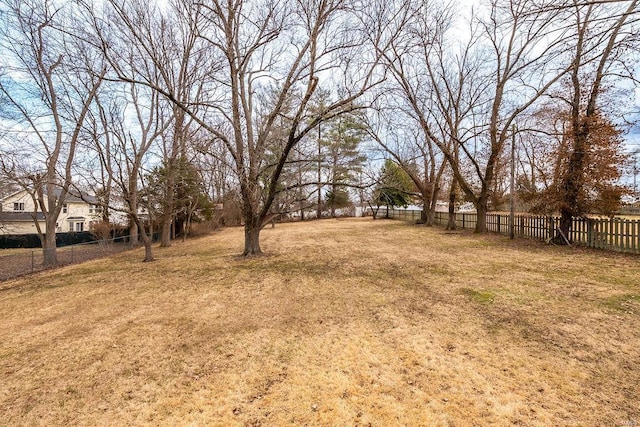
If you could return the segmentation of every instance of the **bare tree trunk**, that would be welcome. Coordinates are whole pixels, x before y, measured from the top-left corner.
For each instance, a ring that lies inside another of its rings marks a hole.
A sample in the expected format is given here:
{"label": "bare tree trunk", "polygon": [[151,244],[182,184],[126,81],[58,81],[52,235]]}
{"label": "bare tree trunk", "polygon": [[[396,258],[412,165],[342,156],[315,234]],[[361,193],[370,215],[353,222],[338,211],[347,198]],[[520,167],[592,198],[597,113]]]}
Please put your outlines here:
{"label": "bare tree trunk", "polygon": [[257,221],[256,218],[245,218],[245,246],[243,254],[244,256],[255,255],[261,255],[262,253],[260,246],[260,233],[262,226],[261,221]]}
{"label": "bare tree trunk", "polygon": [[335,203],[336,191],[336,187],[335,183],[333,183],[331,188],[332,188],[332,197],[330,209],[330,214],[331,218],[335,218],[336,216]]}
{"label": "bare tree trunk", "polygon": [[139,246],[139,240],[138,227],[136,223],[130,219],[129,233],[130,239],[130,246],[133,248]]}
{"label": "bare tree trunk", "polygon": [[425,198],[424,193],[423,194],[423,205],[421,213],[421,218],[420,222],[423,224],[427,224],[429,213],[430,207]]}
{"label": "bare tree trunk", "polygon": [[373,206],[369,201],[368,204],[371,210],[372,214],[373,221],[374,220],[376,220],[379,209],[380,206],[376,206],[375,210]]}
{"label": "bare tree trunk", "polygon": [[164,214],[161,231],[161,240],[160,247],[171,247],[171,237],[172,223],[173,223],[171,214]]}
{"label": "bare tree trunk", "polygon": [[[56,266],[58,262],[57,257],[56,243],[55,222],[51,225],[51,221],[47,220],[46,223],[47,231],[41,239],[42,246],[43,252],[43,265],[46,267],[51,267]],[[48,230],[54,230],[51,232]]]}
{"label": "bare tree trunk", "polygon": [[421,214],[421,218],[423,222],[426,226],[433,226],[435,218],[435,199],[433,195],[433,190],[432,190],[436,183],[431,182],[423,186],[422,191],[423,205],[423,209]]}
{"label": "bare tree trunk", "polygon": [[562,245],[566,245],[571,243],[570,238],[570,233],[572,228],[573,216],[570,209],[563,208],[561,211],[561,216],[560,223],[558,231],[552,240],[551,239],[552,243]]}
{"label": "bare tree trunk", "polygon": [[448,220],[446,230],[456,230],[456,216],[455,212],[456,192],[456,183],[455,179],[452,179],[449,195],[448,216]]}
{"label": "bare tree trunk", "polygon": [[487,233],[487,222],[486,220],[488,208],[487,207],[487,200],[481,200],[476,204],[477,220],[476,226],[474,232],[477,233]]}
{"label": "bare tree trunk", "polygon": [[139,246],[139,241],[140,237],[139,234],[140,230],[137,222],[133,216],[138,214],[138,201],[137,178],[138,170],[136,166],[134,166],[132,176],[128,177],[128,196],[130,199],[129,204],[130,208],[129,215],[129,226],[130,246],[133,248]]}
{"label": "bare tree trunk", "polygon": [[[176,169],[176,163],[175,152],[171,156],[166,165],[167,170],[166,175],[165,191],[163,203],[163,211],[160,247],[170,247],[171,245],[173,219],[175,207],[175,197],[174,193]],[[172,150],[175,151],[177,147],[173,147]]]}
{"label": "bare tree trunk", "polygon": [[[299,202],[300,220],[303,221],[305,220],[304,212],[305,208],[305,197],[303,197],[303,189],[301,186],[297,191],[297,197]],[[302,183],[303,181],[302,169],[300,165],[298,165],[297,171],[297,175],[298,183]]]}
{"label": "bare tree trunk", "polygon": [[145,256],[143,262],[151,262],[155,260],[152,253],[152,243],[150,238],[146,239],[145,239],[144,245],[145,251]]}
{"label": "bare tree trunk", "polygon": [[145,256],[142,262],[151,262],[155,260],[152,253],[153,233],[153,226],[151,222],[149,222],[149,228],[148,235],[142,223],[137,226],[141,229],[141,234],[145,250]]}
{"label": "bare tree trunk", "polygon": [[575,207],[579,206],[579,200],[580,190],[584,181],[583,176],[585,154],[588,149],[588,145],[586,135],[589,131],[586,124],[580,127],[574,138],[575,140],[573,152],[570,157],[568,168],[562,187],[563,187],[564,197],[563,206],[561,209],[561,218],[559,231],[553,239],[554,243],[563,245],[569,243],[569,238],[571,230],[573,217],[581,213],[574,211]]}
{"label": "bare tree trunk", "polygon": [[[428,211],[427,225],[432,227],[435,223],[435,218],[437,202],[437,197],[433,196],[430,205],[429,213]],[[435,192],[437,195],[439,191],[439,187]]]}
{"label": "bare tree trunk", "polygon": [[321,133],[321,125],[318,125],[318,150],[317,173],[317,190],[318,194],[317,195],[317,199],[316,218],[319,219],[322,217],[322,183],[321,185],[322,179],[322,156]]}
{"label": "bare tree trunk", "polygon": [[103,198],[102,203],[100,206],[102,210],[101,214],[101,218],[103,222],[108,223],[110,222],[110,214],[109,205],[111,198],[111,188],[112,184],[111,182],[111,178],[109,177],[103,193]]}

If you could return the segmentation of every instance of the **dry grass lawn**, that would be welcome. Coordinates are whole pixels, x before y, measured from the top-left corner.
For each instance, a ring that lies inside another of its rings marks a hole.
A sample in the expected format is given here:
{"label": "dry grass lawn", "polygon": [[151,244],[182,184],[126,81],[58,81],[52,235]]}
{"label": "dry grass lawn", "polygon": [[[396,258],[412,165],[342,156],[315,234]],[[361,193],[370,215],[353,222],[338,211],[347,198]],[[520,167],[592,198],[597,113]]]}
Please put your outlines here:
{"label": "dry grass lawn", "polygon": [[503,237],[453,233],[398,222],[355,218],[280,225],[263,230],[262,246],[268,255],[250,259],[236,257],[242,246],[243,229],[226,229],[214,235],[156,250],[157,262],[142,264],[142,252],[129,252],[0,284],[0,425],[93,425],[177,425],[262,426],[281,425],[463,426],[510,425],[537,426],[584,425],[630,426],[640,424],[640,258],[578,249],[550,247],[527,241],[512,242]]}

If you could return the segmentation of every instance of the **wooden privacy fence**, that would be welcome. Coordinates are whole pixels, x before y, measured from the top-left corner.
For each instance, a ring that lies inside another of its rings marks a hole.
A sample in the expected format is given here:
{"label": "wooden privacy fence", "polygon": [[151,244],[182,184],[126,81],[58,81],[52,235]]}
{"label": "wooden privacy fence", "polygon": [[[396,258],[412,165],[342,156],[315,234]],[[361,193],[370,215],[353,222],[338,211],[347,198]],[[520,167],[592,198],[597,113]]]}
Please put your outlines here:
{"label": "wooden privacy fence", "polygon": [[[567,237],[574,244],[588,247],[628,253],[640,253],[640,220],[632,220],[614,217],[616,218],[573,218],[571,234]],[[560,222],[560,216],[520,215],[514,217],[514,235],[539,240],[547,240],[554,237]],[[510,235],[509,214],[488,213],[487,218],[487,231]],[[477,213],[456,213],[456,223],[459,228],[468,229],[475,228],[477,221]],[[420,220],[421,210],[402,210],[394,209],[389,211],[390,218],[412,221]],[[448,212],[435,212],[435,225],[446,225],[448,221]],[[380,212],[379,216],[383,216],[386,212]]]}

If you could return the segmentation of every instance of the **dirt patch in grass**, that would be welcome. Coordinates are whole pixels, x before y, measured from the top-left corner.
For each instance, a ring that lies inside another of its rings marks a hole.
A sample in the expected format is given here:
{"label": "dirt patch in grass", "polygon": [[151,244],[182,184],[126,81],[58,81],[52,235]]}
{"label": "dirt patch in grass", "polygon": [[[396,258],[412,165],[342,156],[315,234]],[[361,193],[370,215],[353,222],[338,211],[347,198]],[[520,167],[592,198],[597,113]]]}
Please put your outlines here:
{"label": "dirt patch in grass", "polygon": [[640,421],[639,395],[640,367],[640,261],[634,257],[544,246],[537,243],[463,234],[445,234],[443,230],[368,219],[285,224],[263,230],[262,246],[268,256],[238,259],[243,237],[242,229],[227,229],[215,235],[157,250],[157,262],[141,264],[142,253],[130,252],[5,283],[0,293],[0,419],[7,425],[430,425],[440,426],[509,425],[631,425]]}

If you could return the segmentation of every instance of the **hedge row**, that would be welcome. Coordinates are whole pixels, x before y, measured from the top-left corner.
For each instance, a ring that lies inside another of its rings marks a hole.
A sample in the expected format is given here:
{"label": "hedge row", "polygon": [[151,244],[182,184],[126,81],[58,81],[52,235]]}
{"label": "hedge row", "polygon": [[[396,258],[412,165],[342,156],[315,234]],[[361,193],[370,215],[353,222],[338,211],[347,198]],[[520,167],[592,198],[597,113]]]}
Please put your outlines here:
{"label": "hedge row", "polygon": [[[21,234],[19,235],[0,235],[0,248],[4,249],[13,248],[41,248],[41,242],[37,234]],[[56,246],[58,247],[95,241],[97,240],[96,236],[90,232],[69,232],[65,233],[56,233]]]}

